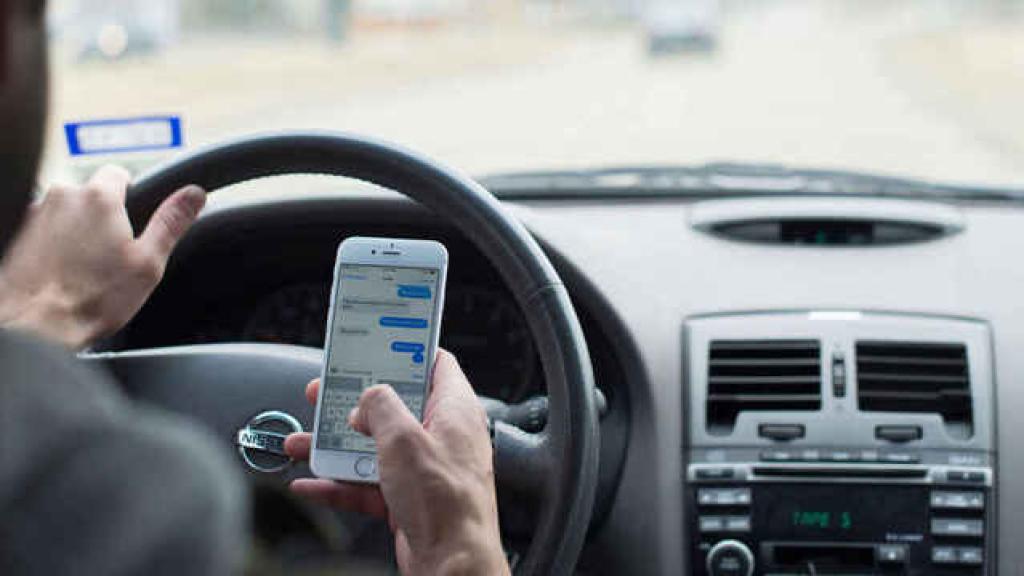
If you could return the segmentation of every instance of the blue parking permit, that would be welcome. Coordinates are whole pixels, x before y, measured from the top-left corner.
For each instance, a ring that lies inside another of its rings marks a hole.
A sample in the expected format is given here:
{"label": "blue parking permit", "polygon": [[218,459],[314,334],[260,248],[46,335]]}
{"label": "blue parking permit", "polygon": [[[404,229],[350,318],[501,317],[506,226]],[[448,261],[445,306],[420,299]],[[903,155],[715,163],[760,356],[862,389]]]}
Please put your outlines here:
{"label": "blue parking permit", "polygon": [[81,156],[177,149],[183,146],[182,120],[177,116],[147,116],[121,119],[107,119],[90,121],[65,123],[64,128],[69,154],[73,156]]}

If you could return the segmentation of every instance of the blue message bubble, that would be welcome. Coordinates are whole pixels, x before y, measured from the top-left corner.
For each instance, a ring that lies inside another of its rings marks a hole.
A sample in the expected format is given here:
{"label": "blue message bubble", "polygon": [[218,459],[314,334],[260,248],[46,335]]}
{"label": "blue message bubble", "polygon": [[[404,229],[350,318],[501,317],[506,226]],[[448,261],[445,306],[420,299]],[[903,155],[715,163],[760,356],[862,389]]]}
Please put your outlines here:
{"label": "blue message bubble", "polygon": [[397,341],[391,343],[391,351],[399,353],[412,353],[412,361],[417,364],[423,363],[425,346],[420,343]]}
{"label": "blue message bubble", "polygon": [[395,352],[404,353],[412,353],[423,352],[425,349],[425,345],[419,343],[399,341],[391,342],[391,350]]}
{"label": "blue message bubble", "polygon": [[425,299],[431,299],[431,290],[429,286],[423,285],[399,285],[397,291],[397,295],[402,298]]}
{"label": "blue message bubble", "polygon": [[395,328],[426,329],[428,326],[428,321],[420,318],[392,317],[388,316],[384,316],[379,319],[379,324],[383,327]]}

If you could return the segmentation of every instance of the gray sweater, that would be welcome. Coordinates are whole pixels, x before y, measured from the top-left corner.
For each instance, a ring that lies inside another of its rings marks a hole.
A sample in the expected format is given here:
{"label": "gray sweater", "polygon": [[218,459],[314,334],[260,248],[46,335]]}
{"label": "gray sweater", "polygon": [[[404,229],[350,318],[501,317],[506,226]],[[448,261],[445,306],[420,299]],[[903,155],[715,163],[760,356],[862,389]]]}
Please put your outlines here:
{"label": "gray sweater", "polygon": [[244,479],[232,468],[220,442],[187,421],[133,404],[122,398],[108,377],[85,367],[66,351],[8,333],[0,332],[0,574],[79,575],[222,575],[237,572],[247,551]]}

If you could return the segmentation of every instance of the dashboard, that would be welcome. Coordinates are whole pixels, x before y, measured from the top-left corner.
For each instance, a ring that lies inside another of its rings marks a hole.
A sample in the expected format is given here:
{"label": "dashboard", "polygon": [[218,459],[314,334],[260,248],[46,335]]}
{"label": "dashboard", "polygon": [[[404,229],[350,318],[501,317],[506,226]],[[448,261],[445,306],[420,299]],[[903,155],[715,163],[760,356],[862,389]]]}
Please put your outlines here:
{"label": "dashboard", "polygon": [[[172,266],[169,279],[154,296],[151,303],[125,333],[123,346],[143,347],[224,342],[270,342],[322,348],[335,251],[339,242],[349,235],[382,235],[396,237],[429,237],[431,232],[418,225],[392,221],[384,227],[343,220],[340,226],[311,224],[294,231],[277,229],[272,223],[247,236],[244,242],[235,239],[235,227],[210,232],[210,239],[191,256],[188,244]],[[445,241],[452,256],[442,327],[442,346],[455,353],[480,394],[510,402],[520,402],[545,391],[533,342],[517,304],[486,261],[465,241],[449,238]],[[174,304],[182,297],[192,303],[184,310]],[[189,279],[178,283],[177,277]]]}
{"label": "dashboard", "polygon": [[[1015,574],[1024,558],[1016,544],[1024,537],[1024,453],[1011,446],[1024,432],[1024,394],[1016,384],[1024,374],[1024,308],[1020,298],[1024,269],[1012,255],[1024,253],[1024,209],[1012,202],[832,197],[715,197],[712,193],[698,197],[533,197],[504,202],[540,241],[569,288],[590,347],[597,382],[610,406],[601,423],[601,477],[595,518],[577,571],[582,574]],[[435,238],[452,254],[442,342],[459,356],[479,394],[514,402],[543,393],[545,387],[531,336],[497,271],[437,216],[398,196],[348,190],[297,197],[282,192],[212,201],[210,209],[174,256],[162,286],[133,323],[109,347],[119,349],[242,340],[321,346],[334,249],[343,238],[356,234]],[[502,507],[503,522],[517,511]],[[529,538],[523,526],[512,538]]]}
{"label": "dashboard", "polygon": [[[536,351],[519,309],[508,293],[493,285],[461,283],[448,286],[443,322],[445,329],[441,345],[457,354],[463,367],[479,384],[481,394],[515,403],[542,393],[543,389]],[[211,302],[208,312],[180,327],[183,335],[176,341],[185,345],[222,342],[261,342],[323,347],[331,283],[323,280],[318,282],[301,281],[270,288],[268,293],[249,295],[240,305],[237,298],[228,297],[225,302]]]}

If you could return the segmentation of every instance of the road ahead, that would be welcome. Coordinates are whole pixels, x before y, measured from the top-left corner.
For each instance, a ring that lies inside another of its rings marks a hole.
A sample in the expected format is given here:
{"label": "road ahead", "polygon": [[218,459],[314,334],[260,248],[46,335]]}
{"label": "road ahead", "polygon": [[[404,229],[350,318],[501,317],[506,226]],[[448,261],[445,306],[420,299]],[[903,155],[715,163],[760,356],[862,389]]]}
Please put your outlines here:
{"label": "road ahead", "polygon": [[[174,81],[170,95],[153,86],[154,64],[134,63],[120,69],[118,88],[105,85],[106,70],[70,68],[57,105],[63,116],[110,115],[106,108],[144,112],[179,109],[187,115],[193,142],[204,142],[235,133],[276,128],[324,128],[357,131],[401,142],[476,174],[506,170],[717,161],[779,162],[796,166],[861,169],[944,180],[1024,185],[1024,130],[1018,139],[999,119],[1017,117],[1019,99],[1003,98],[996,108],[982,95],[948,97],[975,77],[969,70],[929,72],[928,65],[946,66],[933,57],[931,48],[951,34],[947,14],[923,10],[916,1],[901,5],[885,1],[828,2],[791,0],[732,4],[726,12],[719,51],[650,59],[640,30],[626,26],[554,27],[530,31],[500,27],[438,40],[435,32],[400,41],[386,33],[357,35],[353,45],[338,54],[309,44],[228,44],[211,49],[192,47],[167,57]],[[93,94],[86,105],[74,97],[80,92]],[[973,108],[985,104],[983,116]]]}

